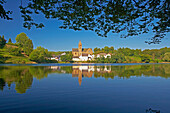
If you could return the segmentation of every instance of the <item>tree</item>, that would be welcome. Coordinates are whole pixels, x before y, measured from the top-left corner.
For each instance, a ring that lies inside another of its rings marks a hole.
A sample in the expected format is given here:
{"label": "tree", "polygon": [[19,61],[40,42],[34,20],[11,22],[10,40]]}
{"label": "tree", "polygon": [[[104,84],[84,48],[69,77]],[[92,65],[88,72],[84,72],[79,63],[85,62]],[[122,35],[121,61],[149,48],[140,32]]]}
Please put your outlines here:
{"label": "tree", "polygon": [[31,41],[25,33],[21,33],[19,34],[18,34],[16,38],[16,43],[20,46],[18,47],[22,48],[22,49],[27,55],[31,55],[30,54],[33,50],[33,46],[32,39]]}
{"label": "tree", "polygon": [[113,53],[114,51],[114,47],[112,45],[110,48],[110,52]]}
{"label": "tree", "polygon": [[110,47],[106,46],[103,48],[103,52],[108,53],[109,53],[109,48]]}
{"label": "tree", "polygon": [[11,37],[10,39],[9,37],[8,43],[12,43]]}
{"label": "tree", "polygon": [[[95,54],[98,50],[97,46],[95,49],[94,47],[94,49]],[[100,49],[100,48],[99,47],[99,49]]]}
{"label": "tree", "polygon": [[141,55],[141,61],[147,63],[149,63],[151,59],[150,60],[150,55]]}
{"label": "tree", "polygon": [[111,63],[124,63],[122,62],[126,61],[125,57],[122,53],[118,53],[116,54],[111,56]]}
{"label": "tree", "polygon": [[[26,28],[31,29],[32,26],[37,26],[35,27],[40,28],[45,26],[41,23],[37,24],[32,18],[34,14],[43,14],[47,19],[52,18],[58,19],[63,21],[63,25],[59,28],[67,29],[80,30],[84,29],[85,30],[93,31],[100,36],[107,37],[108,32],[117,33],[122,33],[121,37],[124,38],[132,36],[140,35],[141,34],[148,33],[148,31],[153,31],[155,34],[152,40],[146,41],[146,43],[160,43],[161,39],[166,35],[166,33],[170,31],[170,23],[169,12],[170,14],[169,5],[169,0],[29,0],[28,5],[22,7],[22,2],[20,8],[24,21],[23,26]],[[0,17],[4,19],[11,20],[10,16],[9,18],[10,11],[7,11],[3,8],[4,0],[0,0],[0,7],[1,11],[0,13]],[[127,31],[127,34],[126,34],[122,31]]]}
{"label": "tree", "polygon": [[66,62],[72,62],[72,53],[70,51],[68,54],[64,55],[61,56],[61,61]]}
{"label": "tree", "polygon": [[32,40],[28,39],[27,39],[23,47],[24,52],[28,55],[30,55],[33,50],[33,45]]}
{"label": "tree", "polygon": [[170,52],[169,52],[165,53],[165,54],[163,58],[164,61],[169,62],[170,62]]}
{"label": "tree", "polygon": [[3,48],[5,46],[6,42],[5,37],[4,39],[4,35],[1,37],[0,35],[0,48]]}
{"label": "tree", "polygon": [[25,44],[25,43],[28,39],[28,37],[25,33],[21,32],[23,33],[18,34],[16,38],[14,39],[16,39],[16,43],[22,48]]}
{"label": "tree", "polygon": [[29,57],[30,60],[40,63],[45,62],[48,56],[48,50],[40,46],[38,47],[32,51]]}

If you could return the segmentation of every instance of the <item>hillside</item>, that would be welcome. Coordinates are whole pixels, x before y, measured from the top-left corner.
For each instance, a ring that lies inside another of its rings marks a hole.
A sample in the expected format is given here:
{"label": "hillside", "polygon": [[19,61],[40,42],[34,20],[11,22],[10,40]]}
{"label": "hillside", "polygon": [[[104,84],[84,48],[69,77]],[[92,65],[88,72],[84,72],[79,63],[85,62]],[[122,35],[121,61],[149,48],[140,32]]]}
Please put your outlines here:
{"label": "hillside", "polygon": [[25,53],[21,53],[21,55],[19,56],[13,55],[9,53],[9,48],[19,48],[15,45],[6,44],[4,48],[2,49],[0,49],[0,63],[13,64],[30,64],[35,63],[37,62],[33,62],[28,59],[28,56],[25,55]]}

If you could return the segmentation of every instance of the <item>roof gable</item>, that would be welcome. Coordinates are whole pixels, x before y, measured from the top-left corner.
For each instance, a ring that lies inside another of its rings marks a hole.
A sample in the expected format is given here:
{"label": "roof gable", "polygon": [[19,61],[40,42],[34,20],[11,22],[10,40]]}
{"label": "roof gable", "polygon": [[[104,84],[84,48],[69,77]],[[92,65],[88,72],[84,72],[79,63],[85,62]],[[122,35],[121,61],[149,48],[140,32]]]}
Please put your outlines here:
{"label": "roof gable", "polygon": [[88,50],[92,50],[92,48],[82,48],[83,53],[84,52],[87,52]]}

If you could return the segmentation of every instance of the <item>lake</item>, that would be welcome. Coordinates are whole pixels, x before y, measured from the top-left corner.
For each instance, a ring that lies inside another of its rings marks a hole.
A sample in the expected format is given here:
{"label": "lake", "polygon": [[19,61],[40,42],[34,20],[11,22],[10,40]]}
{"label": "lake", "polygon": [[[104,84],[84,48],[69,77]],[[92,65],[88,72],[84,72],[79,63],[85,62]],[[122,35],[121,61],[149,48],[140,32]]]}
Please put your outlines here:
{"label": "lake", "polygon": [[0,113],[34,113],[32,112],[40,113],[44,112],[53,113],[157,113],[153,110],[159,111],[162,113],[170,113],[170,64],[89,64],[35,64],[33,65],[0,65]]}

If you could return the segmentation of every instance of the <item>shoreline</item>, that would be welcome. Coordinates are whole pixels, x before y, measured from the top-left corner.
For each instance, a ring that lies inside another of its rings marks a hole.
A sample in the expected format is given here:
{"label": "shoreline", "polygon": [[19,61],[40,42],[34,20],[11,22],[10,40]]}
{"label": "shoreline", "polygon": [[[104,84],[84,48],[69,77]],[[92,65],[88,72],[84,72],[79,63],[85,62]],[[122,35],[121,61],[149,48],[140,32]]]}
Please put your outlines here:
{"label": "shoreline", "polygon": [[163,62],[159,63],[45,63],[39,64],[41,63],[37,64],[39,63],[35,64],[0,64],[0,66],[105,66],[103,65],[112,66],[117,66],[132,65],[143,65],[158,64],[170,64],[170,62]]}

